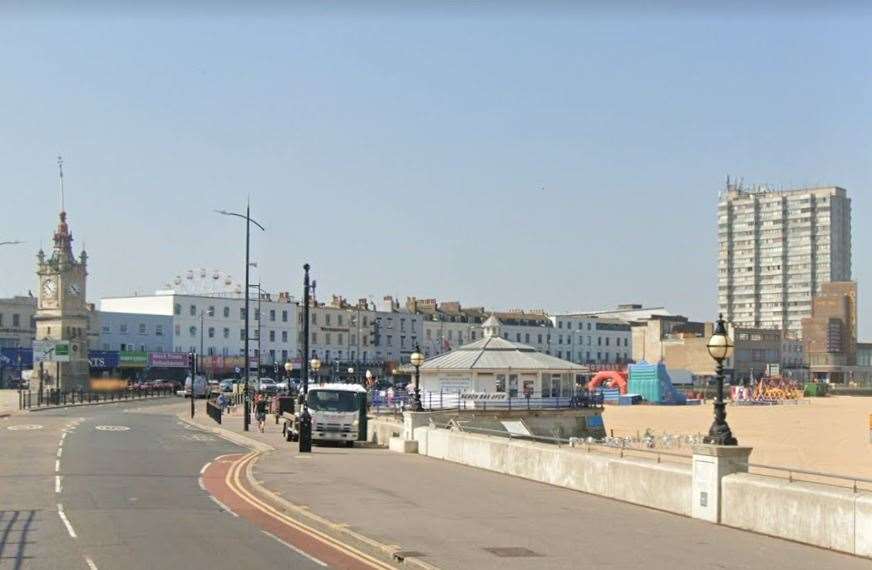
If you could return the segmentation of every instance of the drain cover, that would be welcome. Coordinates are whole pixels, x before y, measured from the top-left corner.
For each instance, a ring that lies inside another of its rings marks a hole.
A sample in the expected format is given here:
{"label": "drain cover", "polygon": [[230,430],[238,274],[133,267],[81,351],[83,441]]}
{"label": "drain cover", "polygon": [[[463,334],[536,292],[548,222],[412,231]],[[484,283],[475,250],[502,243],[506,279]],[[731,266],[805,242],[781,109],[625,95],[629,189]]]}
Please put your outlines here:
{"label": "drain cover", "polygon": [[483,549],[498,557],[512,558],[519,557],[539,557],[541,555],[529,549],[522,547],[487,547]]}

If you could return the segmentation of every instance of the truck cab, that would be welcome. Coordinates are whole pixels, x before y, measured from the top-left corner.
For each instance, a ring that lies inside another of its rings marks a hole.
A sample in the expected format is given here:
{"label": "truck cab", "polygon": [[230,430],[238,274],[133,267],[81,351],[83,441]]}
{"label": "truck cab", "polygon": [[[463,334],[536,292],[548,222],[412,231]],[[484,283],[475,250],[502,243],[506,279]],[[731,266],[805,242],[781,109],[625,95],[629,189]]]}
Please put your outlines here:
{"label": "truck cab", "polygon": [[[366,391],[362,386],[355,384],[335,384],[315,384],[310,386],[306,400],[312,423],[312,441],[343,441],[350,446],[358,439],[361,404],[366,400]],[[297,440],[299,432],[299,413],[296,413],[292,427],[289,426],[293,433],[288,433],[288,439]]]}

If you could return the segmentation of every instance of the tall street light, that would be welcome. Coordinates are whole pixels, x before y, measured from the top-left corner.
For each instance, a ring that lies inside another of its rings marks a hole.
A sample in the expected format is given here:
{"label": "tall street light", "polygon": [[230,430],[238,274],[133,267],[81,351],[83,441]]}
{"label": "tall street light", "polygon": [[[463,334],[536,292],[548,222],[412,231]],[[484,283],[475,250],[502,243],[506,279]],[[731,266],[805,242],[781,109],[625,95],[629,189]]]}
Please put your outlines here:
{"label": "tall street light", "polygon": [[716,400],[714,404],[714,421],[710,428],[709,433],[704,439],[704,443],[727,446],[735,446],[739,443],[733,435],[726,421],[726,412],[724,398],[724,361],[731,356],[733,348],[733,341],[728,335],[722,313],[720,314],[714,332],[707,343],[707,349],[712,358],[716,361],[717,393]]}
{"label": "tall street light", "polygon": [[248,431],[250,422],[250,405],[249,382],[250,373],[249,352],[249,284],[250,254],[250,227],[252,223],[261,230],[265,232],[265,228],[256,221],[250,217],[250,205],[247,203],[245,214],[236,213],[223,210],[216,210],[216,212],[222,215],[238,217],[244,219],[246,223],[245,258],[245,285],[244,289],[245,301],[245,310],[244,367],[245,371],[244,392],[244,416],[243,423],[244,431]]}
{"label": "tall street light", "polygon": [[317,372],[321,364],[317,357],[309,359],[310,325],[310,292],[314,290],[316,283],[310,283],[309,271],[311,266],[307,262],[303,267],[304,271],[303,318],[303,352],[301,374],[303,389],[299,400],[300,408],[300,421],[299,452],[304,453],[311,452],[312,440],[312,433],[311,416],[308,410],[307,404],[308,382],[310,366]]}
{"label": "tall street light", "polygon": [[415,352],[410,355],[410,362],[415,368],[415,380],[412,404],[412,411],[417,412],[423,411],[420,395],[420,367],[424,361],[424,357],[418,345],[416,345]]}

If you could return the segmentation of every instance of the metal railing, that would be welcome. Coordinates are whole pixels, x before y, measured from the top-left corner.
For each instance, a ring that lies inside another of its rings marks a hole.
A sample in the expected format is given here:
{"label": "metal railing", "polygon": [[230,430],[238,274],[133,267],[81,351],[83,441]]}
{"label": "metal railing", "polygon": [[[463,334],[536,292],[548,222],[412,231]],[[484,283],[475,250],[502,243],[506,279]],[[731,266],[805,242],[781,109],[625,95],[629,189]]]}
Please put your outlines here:
{"label": "metal railing", "polygon": [[102,391],[98,392],[81,390],[65,391],[54,389],[47,390],[42,393],[26,391],[19,391],[19,410],[38,409],[42,407],[52,407],[93,404],[107,402],[138,400],[150,398],[174,396],[176,392],[171,388],[157,388],[155,389],[144,389],[113,391]]}
{"label": "metal railing", "polygon": [[[862,491],[872,491],[872,479],[840,474],[821,472],[791,467],[776,466],[752,463],[747,463],[748,472],[752,474],[788,480],[790,483],[797,482],[805,482],[826,485],[841,488],[851,489],[856,493]],[[775,476],[771,473],[776,472],[780,474]]]}
{"label": "metal railing", "polygon": [[[477,398],[461,391],[454,392],[441,391],[422,393],[421,400],[423,408],[428,411],[456,410],[461,411],[487,411],[544,410],[590,408],[602,408],[604,400],[602,394],[582,392],[569,396],[541,397],[508,396],[498,399],[489,399]],[[409,406],[410,398],[407,394],[385,398],[375,394],[370,405],[378,413],[400,413]]]}

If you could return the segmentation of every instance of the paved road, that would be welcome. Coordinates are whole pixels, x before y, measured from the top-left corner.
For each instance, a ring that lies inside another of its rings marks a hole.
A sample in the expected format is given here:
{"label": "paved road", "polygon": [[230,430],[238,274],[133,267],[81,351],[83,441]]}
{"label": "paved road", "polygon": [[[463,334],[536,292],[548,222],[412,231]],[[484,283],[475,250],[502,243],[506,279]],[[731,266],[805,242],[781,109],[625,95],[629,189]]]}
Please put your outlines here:
{"label": "paved road", "polygon": [[175,415],[181,408],[163,401],[135,402],[16,415],[0,421],[0,569],[167,569],[314,568],[322,567],[261,532],[256,526],[221,509],[199,485],[200,468],[220,455],[248,451],[179,422]]}

